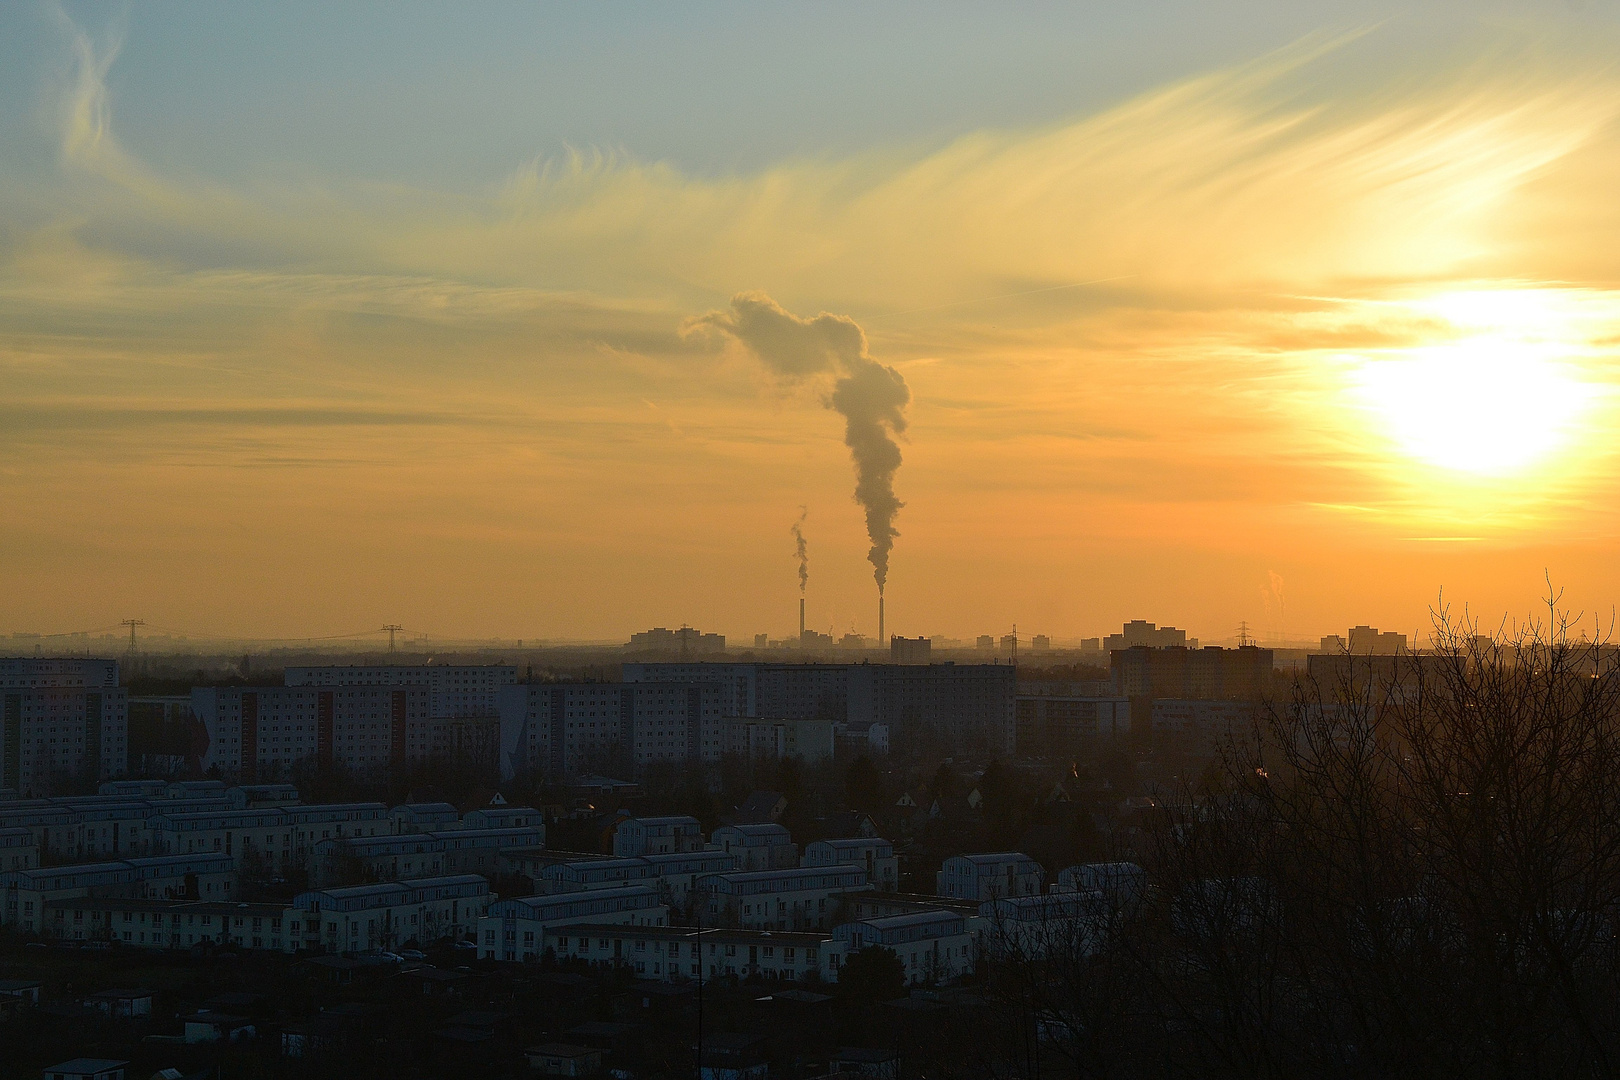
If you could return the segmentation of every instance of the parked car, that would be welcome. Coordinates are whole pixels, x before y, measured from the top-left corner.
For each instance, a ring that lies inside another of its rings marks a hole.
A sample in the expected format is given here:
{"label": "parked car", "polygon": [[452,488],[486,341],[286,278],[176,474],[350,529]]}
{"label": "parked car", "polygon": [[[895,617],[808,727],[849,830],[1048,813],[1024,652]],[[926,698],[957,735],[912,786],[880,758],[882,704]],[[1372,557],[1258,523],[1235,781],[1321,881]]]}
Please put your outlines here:
{"label": "parked car", "polygon": [[412,949],[406,949],[400,951],[398,955],[405,960],[416,961],[423,961],[427,959],[426,954],[418,950]]}

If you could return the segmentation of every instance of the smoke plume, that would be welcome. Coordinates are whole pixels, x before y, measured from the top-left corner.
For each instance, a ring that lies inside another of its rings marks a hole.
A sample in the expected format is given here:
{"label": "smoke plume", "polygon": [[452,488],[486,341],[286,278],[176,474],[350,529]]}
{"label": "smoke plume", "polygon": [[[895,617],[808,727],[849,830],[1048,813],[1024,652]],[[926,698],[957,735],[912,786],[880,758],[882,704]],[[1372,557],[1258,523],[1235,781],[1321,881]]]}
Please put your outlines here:
{"label": "smoke plume", "polygon": [[808,566],[807,542],[803,533],[802,527],[807,517],[807,507],[801,507],[801,513],[797,521],[792,525],[790,530],[796,544],[796,555],[798,562],[798,572],[801,594],[805,593],[809,574]]}
{"label": "smoke plume", "polygon": [[764,293],[753,292],[734,295],[729,311],[716,311],[692,320],[687,327],[714,329],[742,343],[772,371],[785,378],[800,382],[828,372],[838,376],[826,404],[845,418],[845,442],[850,450],[856,473],[855,499],[864,509],[871,547],[868,555],[881,596],[885,588],[891,550],[898,533],[893,524],[902,504],[895,495],[892,481],[903,458],[894,436],[904,433],[910,392],[900,372],[869,357],[864,333],[853,319],[824,312],[807,319],[789,313]]}

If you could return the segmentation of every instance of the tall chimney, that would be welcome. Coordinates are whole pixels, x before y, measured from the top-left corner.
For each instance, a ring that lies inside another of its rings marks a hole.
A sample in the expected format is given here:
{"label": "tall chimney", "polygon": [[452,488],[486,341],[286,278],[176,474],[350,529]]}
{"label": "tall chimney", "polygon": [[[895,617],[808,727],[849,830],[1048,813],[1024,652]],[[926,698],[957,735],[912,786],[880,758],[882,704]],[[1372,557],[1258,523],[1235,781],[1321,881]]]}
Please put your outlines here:
{"label": "tall chimney", "polygon": [[802,641],[805,631],[805,598],[801,596],[800,603],[800,629],[799,634]]}
{"label": "tall chimney", "polygon": [[879,599],[878,615],[879,619],[878,626],[878,640],[880,649],[886,647],[885,629],[884,624],[884,598],[881,593]]}

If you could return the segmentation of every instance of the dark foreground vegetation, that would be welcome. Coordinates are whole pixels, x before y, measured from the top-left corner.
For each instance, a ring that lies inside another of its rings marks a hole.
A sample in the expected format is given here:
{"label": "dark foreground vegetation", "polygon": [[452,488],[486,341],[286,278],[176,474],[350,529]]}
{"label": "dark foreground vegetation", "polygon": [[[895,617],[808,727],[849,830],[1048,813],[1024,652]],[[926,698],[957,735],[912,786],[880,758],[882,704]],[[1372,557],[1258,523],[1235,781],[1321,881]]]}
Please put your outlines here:
{"label": "dark foreground vegetation", "polygon": [[1486,640],[1441,618],[1436,653],[1349,668],[1338,686],[1298,682],[1289,698],[1268,705],[1252,737],[1228,747],[1221,770],[1160,807],[1147,852],[1149,889],[1113,905],[1110,917],[1082,929],[1049,927],[1044,956],[990,970],[992,996],[1007,1013],[1006,1029],[1026,1032],[1022,1075],[1110,1076],[1549,1077],[1612,1076],[1620,1067],[1620,680],[1612,647],[1578,639],[1558,622],[1510,642]]}

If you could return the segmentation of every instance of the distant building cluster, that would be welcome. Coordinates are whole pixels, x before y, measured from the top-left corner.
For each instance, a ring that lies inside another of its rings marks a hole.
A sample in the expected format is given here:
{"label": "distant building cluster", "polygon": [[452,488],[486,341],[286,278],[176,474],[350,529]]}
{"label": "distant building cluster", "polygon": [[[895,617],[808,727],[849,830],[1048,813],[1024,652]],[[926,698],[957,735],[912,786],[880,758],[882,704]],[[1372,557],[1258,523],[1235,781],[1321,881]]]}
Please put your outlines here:
{"label": "distant building cluster", "polygon": [[704,632],[685,626],[673,630],[660,627],[633,634],[626,648],[634,652],[653,652],[695,656],[724,654],[726,647],[725,635]]}

